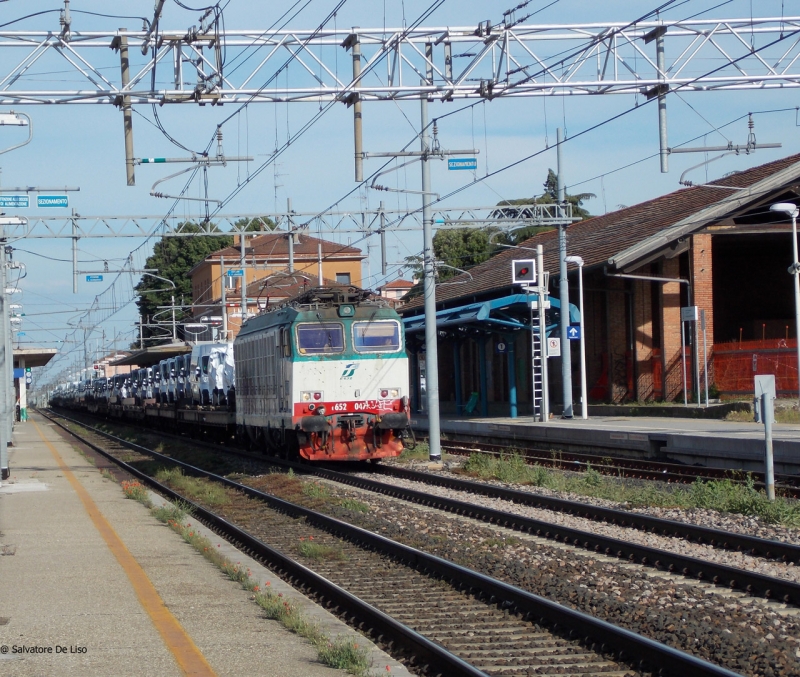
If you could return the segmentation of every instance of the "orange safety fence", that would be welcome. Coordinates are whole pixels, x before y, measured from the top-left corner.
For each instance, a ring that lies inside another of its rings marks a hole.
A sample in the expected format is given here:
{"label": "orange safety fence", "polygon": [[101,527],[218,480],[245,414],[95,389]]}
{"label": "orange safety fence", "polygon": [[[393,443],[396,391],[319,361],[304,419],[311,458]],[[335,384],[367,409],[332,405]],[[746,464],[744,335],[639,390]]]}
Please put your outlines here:
{"label": "orange safety fence", "polygon": [[714,376],[713,381],[721,394],[745,394],[754,392],[754,375],[775,374],[777,394],[792,394],[798,392],[798,370],[797,343],[795,339],[772,339],[770,340],[735,342],[714,345],[713,352]]}

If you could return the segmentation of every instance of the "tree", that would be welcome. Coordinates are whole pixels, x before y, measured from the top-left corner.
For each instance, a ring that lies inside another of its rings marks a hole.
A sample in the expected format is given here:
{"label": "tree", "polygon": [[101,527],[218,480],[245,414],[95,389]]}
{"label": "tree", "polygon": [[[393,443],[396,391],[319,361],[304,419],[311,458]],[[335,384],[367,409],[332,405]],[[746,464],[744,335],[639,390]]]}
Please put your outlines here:
{"label": "tree", "polygon": [[249,219],[243,218],[236,221],[234,225],[238,229],[248,232],[254,232],[261,231],[268,232],[273,231],[277,226],[269,216],[262,216]]}
{"label": "tree", "polygon": [[[215,251],[232,246],[234,237],[228,236],[194,235],[183,237],[164,237],[155,245],[153,253],[146,261],[145,268],[157,270],[154,274],[172,281],[175,285],[175,290],[168,283],[145,274],[134,288],[140,296],[136,302],[141,316],[147,318],[164,311],[158,306],[170,306],[173,294],[177,305],[183,299],[192,299],[192,289],[189,271]],[[163,332],[156,331],[150,327],[144,327],[143,332],[144,337],[162,338]],[[183,232],[201,233],[201,228],[193,223],[182,224]],[[176,311],[176,318],[182,319],[184,315],[181,311]],[[165,319],[171,315],[167,310],[160,318]]]}
{"label": "tree", "polygon": [[[527,216],[526,211],[510,208],[516,205],[529,204],[558,204],[558,175],[550,168],[543,186],[544,194],[530,198],[509,200],[500,202],[497,206],[501,208],[495,211],[495,215],[507,218],[512,218],[522,216]],[[586,220],[592,216],[587,209],[583,208],[583,202],[596,197],[594,193],[581,193],[574,195],[567,194],[565,186],[565,201],[572,205],[572,216]],[[514,231],[505,241],[500,235],[496,240],[515,245],[539,233],[551,229],[551,226],[528,226]]]}
{"label": "tree", "polygon": [[[479,229],[470,228],[439,230],[433,237],[434,256],[449,267],[437,266],[437,279],[441,282],[458,275],[459,271],[454,269],[466,270],[484,262],[499,252],[502,244],[515,245],[541,232],[551,230],[553,226],[528,226],[509,233],[501,232],[495,225]],[[549,168],[542,195],[531,198],[509,200],[500,202],[493,214],[496,218],[518,218],[531,216],[530,210],[514,208],[518,205],[533,204],[556,204],[558,200],[557,176],[553,170]],[[582,193],[575,195],[570,195],[565,192],[565,200],[572,205],[573,215],[584,219],[592,217],[589,211],[582,207],[584,201],[596,197],[593,193]],[[406,264],[422,279],[422,258],[418,256],[406,257]],[[407,298],[412,298],[422,293],[422,281],[409,291]]]}

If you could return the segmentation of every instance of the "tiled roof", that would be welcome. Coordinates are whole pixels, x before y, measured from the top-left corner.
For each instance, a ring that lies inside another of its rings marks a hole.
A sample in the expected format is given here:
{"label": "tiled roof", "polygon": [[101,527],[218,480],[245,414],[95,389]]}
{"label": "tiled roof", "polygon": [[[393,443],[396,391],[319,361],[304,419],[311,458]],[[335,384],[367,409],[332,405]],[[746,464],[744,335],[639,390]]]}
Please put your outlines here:
{"label": "tiled roof", "polygon": [[[318,254],[318,244],[322,243],[322,253],[325,258],[339,257],[350,258],[354,257],[365,258],[364,254],[358,248],[301,234],[299,234],[293,248],[293,254],[295,258],[316,259]],[[253,237],[246,245],[246,256],[267,257],[279,259],[288,259],[289,251],[287,235],[284,231],[280,233],[269,233]],[[238,260],[241,254],[240,249],[236,247],[229,247],[213,253],[205,260],[222,258]]]}
{"label": "tiled roof", "polygon": [[[247,296],[273,299],[278,298],[283,299],[292,298],[303,292],[305,289],[318,286],[318,276],[295,271],[295,273],[278,273],[265,278],[258,279],[247,285]],[[341,284],[324,278],[323,285],[330,287],[349,287],[350,285]]]}
{"label": "tiled roof", "polygon": [[409,289],[413,287],[414,283],[410,281],[401,278],[387,283],[378,288],[378,290],[389,289]]}
{"label": "tiled roof", "polygon": [[[715,188],[697,186],[680,190],[639,204],[573,224],[567,230],[567,254],[582,256],[586,268],[607,264],[610,258],[680,222],[688,219],[702,210],[729,198],[734,191],[726,191]],[[503,251],[452,280],[462,283],[437,286],[437,303],[459,299],[466,299],[493,291],[511,287],[511,260],[523,258],[535,258],[535,252],[511,248]],[[796,176],[800,177],[800,153],[738,173],[711,183],[715,185],[742,188],[751,186],[797,164]],[[537,244],[543,245],[545,270],[558,273],[558,234],[556,229],[536,235],[518,245],[535,250]],[[417,311],[423,304],[423,298],[419,297],[409,302],[405,307],[409,311]],[[704,227],[709,221],[698,221],[696,229]]]}

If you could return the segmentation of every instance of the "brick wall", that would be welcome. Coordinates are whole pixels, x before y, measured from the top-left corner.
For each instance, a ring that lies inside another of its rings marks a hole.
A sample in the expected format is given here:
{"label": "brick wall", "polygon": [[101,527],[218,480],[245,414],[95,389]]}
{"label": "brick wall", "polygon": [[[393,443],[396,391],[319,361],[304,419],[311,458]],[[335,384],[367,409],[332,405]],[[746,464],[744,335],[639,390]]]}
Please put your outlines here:
{"label": "brick wall", "polygon": [[[662,283],[661,297],[662,301],[662,335],[661,342],[662,368],[665,400],[673,400],[682,395],[682,384],[680,318],[681,297],[680,292],[680,283]],[[662,276],[669,278],[678,278],[680,271],[678,257],[670,259],[664,259],[662,266]]]}
{"label": "brick wall", "polygon": [[[635,361],[636,369],[635,398],[640,401],[651,400],[654,395],[653,364],[653,342],[652,293],[651,286],[656,283],[649,281],[634,281],[633,286],[633,312]],[[650,266],[649,265],[640,270],[636,270],[636,274],[651,275]]]}
{"label": "brick wall", "polygon": [[[710,352],[713,344],[714,329],[712,265],[712,236],[708,234],[697,234],[692,236],[691,255],[692,266],[691,271],[694,297],[693,302],[700,309],[705,311],[706,329],[708,340],[708,348]],[[700,340],[702,341],[702,334],[699,329]]]}
{"label": "brick wall", "polygon": [[629,390],[629,371],[628,328],[626,283],[622,279],[616,278],[608,278],[607,290],[607,318],[606,323],[608,334],[609,399],[613,402],[620,402],[633,395]]}

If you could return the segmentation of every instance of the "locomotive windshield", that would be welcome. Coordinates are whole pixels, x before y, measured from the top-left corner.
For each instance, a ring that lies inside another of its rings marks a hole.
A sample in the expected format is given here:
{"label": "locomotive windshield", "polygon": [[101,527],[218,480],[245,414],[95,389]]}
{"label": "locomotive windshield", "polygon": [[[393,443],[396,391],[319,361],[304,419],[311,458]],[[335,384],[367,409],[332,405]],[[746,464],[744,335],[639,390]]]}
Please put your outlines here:
{"label": "locomotive windshield", "polygon": [[344,338],[343,325],[336,323],[318,323],[302,323],[297,326],[297,341],[299,353],[303,355],[310,354],[331,354],[344,352]]}
{"label": "locomotive windshield", "polygon": [[353,343],[355,351],[361,353],[384,352],[394,352],[399,350],[401,346],[399,322],[393,320],[387,321],[365,321],[353,323]]}

